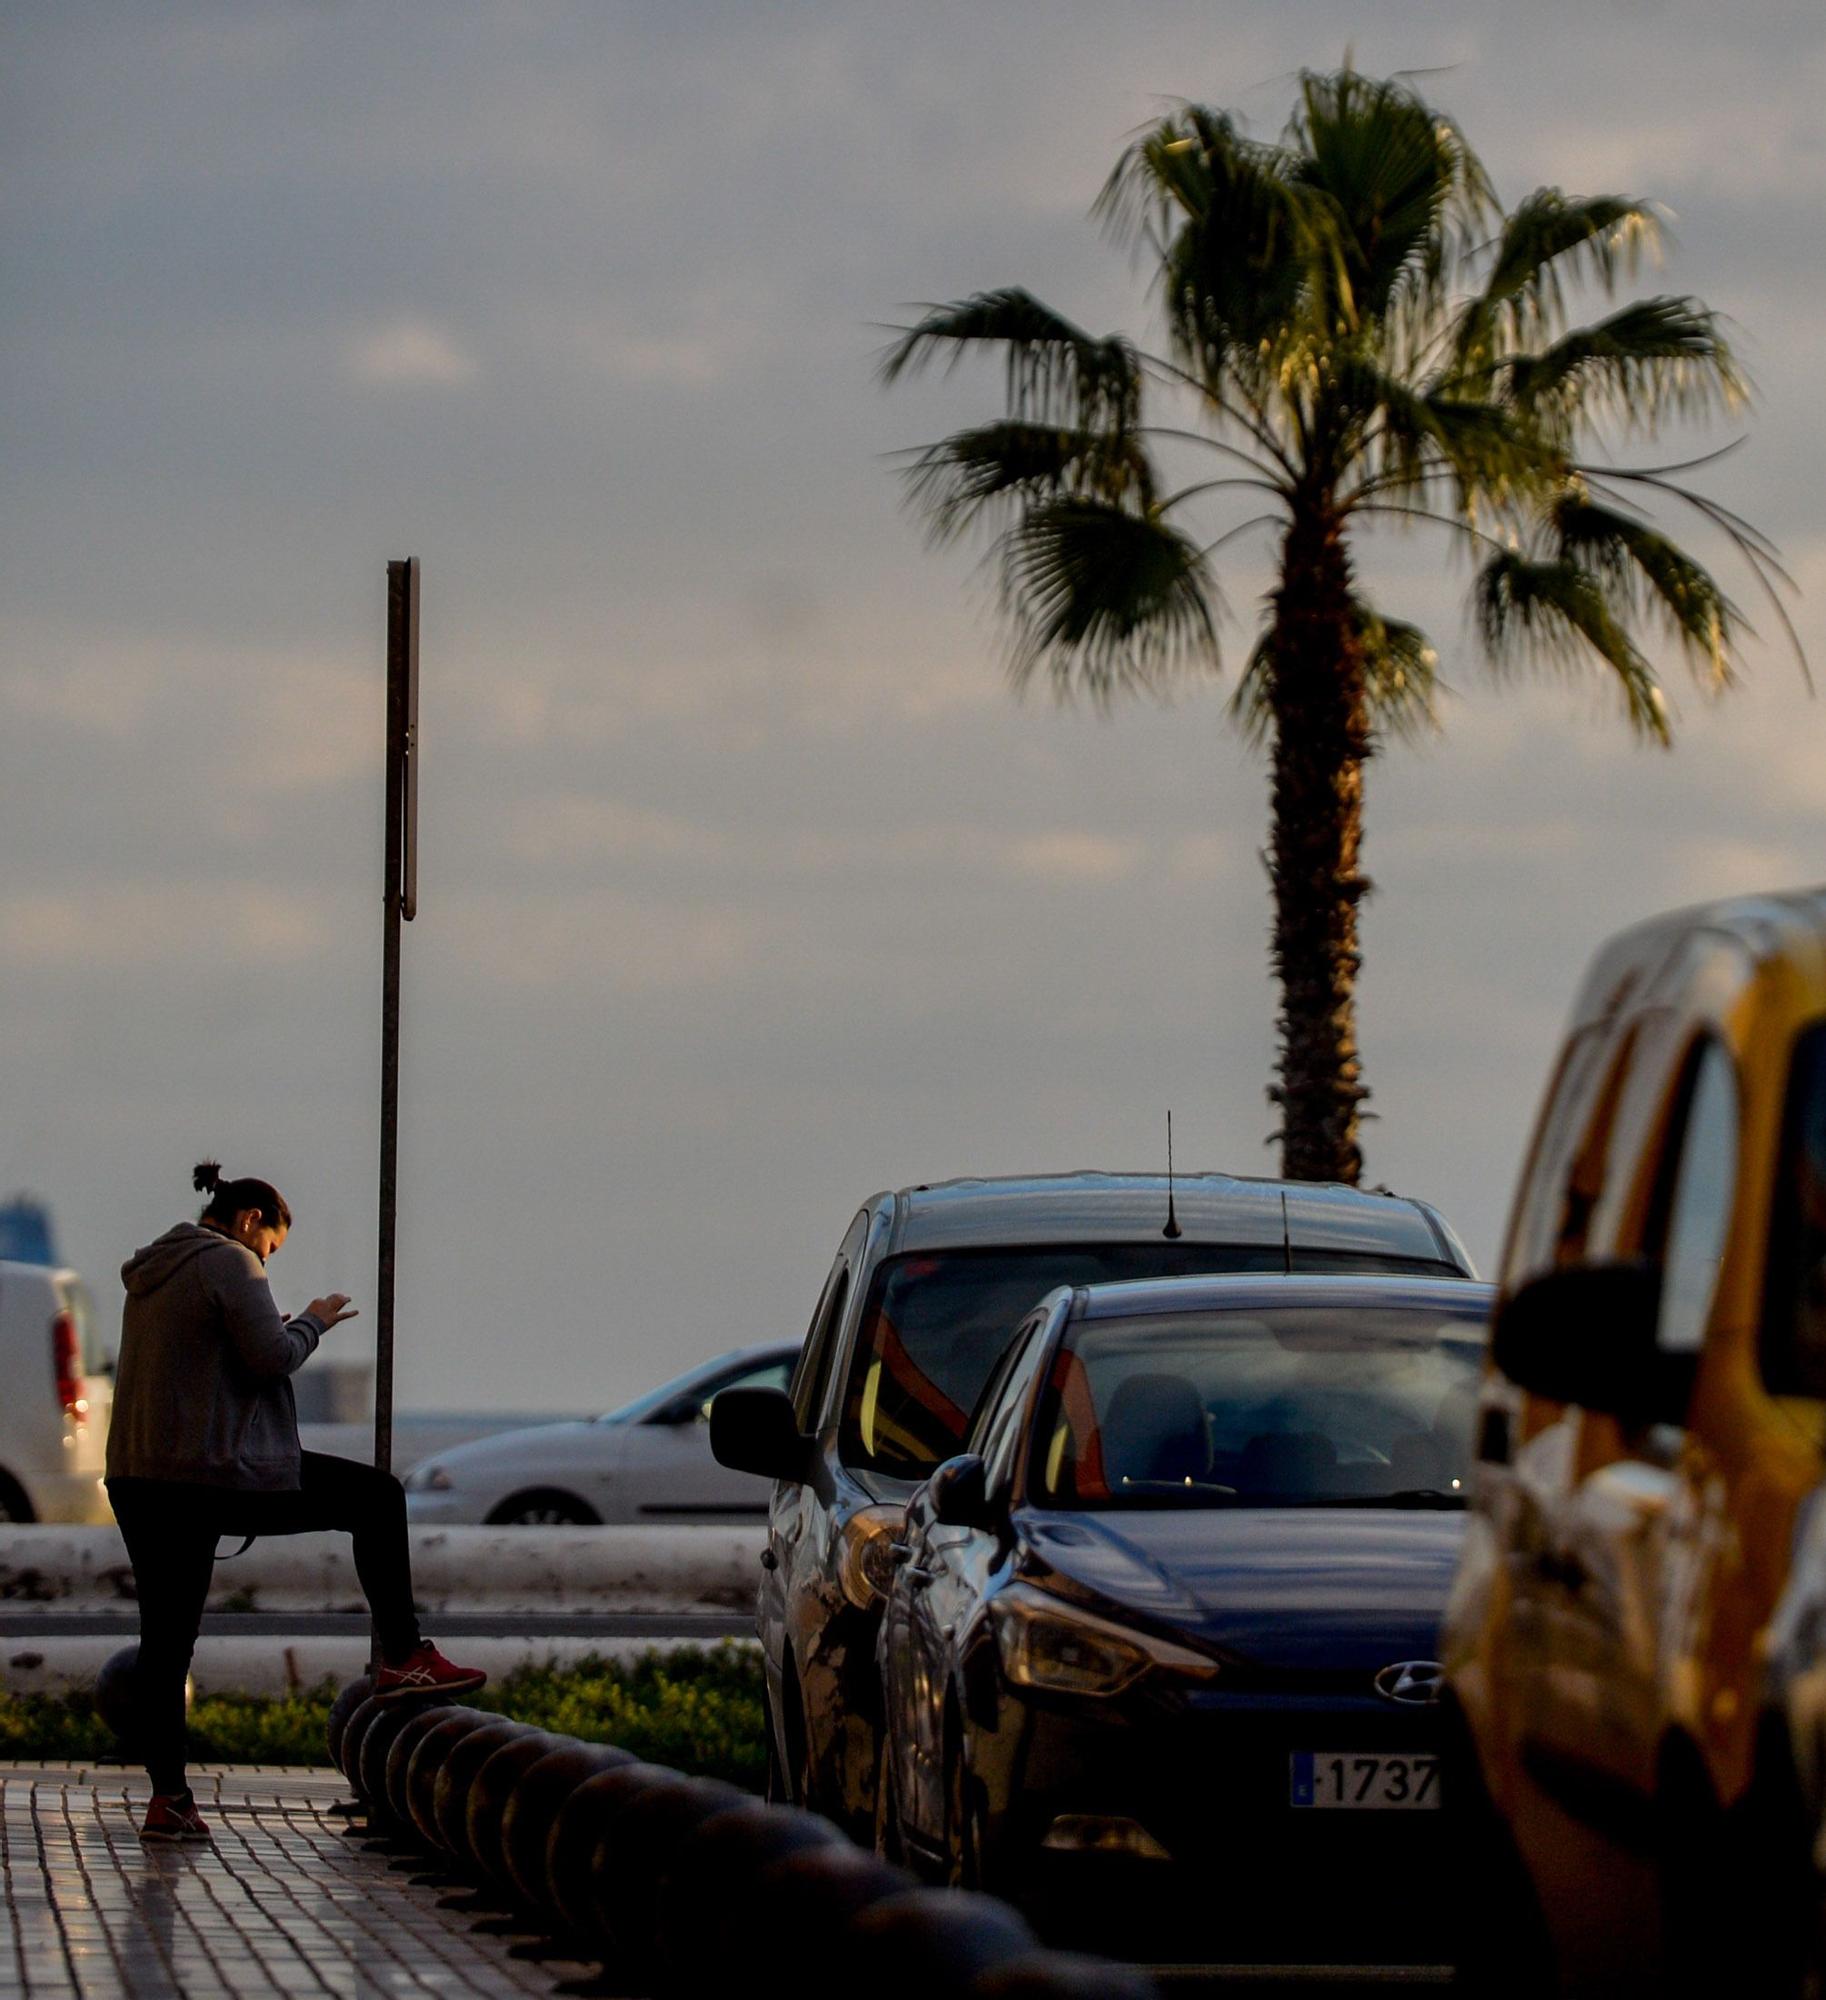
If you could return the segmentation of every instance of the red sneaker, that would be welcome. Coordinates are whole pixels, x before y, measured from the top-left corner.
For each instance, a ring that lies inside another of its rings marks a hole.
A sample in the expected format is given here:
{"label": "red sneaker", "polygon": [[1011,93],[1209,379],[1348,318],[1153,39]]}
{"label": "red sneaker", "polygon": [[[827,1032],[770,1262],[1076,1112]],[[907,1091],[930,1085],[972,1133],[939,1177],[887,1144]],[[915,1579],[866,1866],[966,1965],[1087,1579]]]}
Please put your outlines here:
{"label": "red sneaker", "polygon": [[477,1690],[486,1684],[488,1674],[478,1669],[461,1667],[446,1659],[432,1643],[426,1641],[397,1665],[382,1665],[376,1676],[374,1696],[377,1700],[394,1700],[416,1696],[446,1696]]}
{"label": "red sneaker", "polygon": [[196,1806],[193,1796],[187,1791],[178,1795],[154,1795],[150,1801],[146,1818],[140,1830],[142,1841],[209,1841],[212,1837]]}

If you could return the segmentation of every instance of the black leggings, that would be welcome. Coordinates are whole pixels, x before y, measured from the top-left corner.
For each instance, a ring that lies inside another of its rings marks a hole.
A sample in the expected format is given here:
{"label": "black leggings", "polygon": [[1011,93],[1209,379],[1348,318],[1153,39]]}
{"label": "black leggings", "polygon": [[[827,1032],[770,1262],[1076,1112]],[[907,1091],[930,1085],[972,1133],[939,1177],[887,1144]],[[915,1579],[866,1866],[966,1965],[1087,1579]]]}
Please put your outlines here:
{"label": "black leggings", "polygon": [[382,1656],[391,1665],[403,1660],[421,1641],[412,1596],[403,1489],[396,1478],[364,1463],[304,1452],[299,1490],[251,1491],[148,1479],[111,1479],[107,1489],[134,1571],[140,1614],[140,1645],[137,1677],[138,1745],[156,1793],[174,1794],[184,1791],[186,1738],[184,1688],[212,1577],[217,1541],[224,1536],[279,1536],[334,1529],[351,1534],[356,1572],[377,1624]]}

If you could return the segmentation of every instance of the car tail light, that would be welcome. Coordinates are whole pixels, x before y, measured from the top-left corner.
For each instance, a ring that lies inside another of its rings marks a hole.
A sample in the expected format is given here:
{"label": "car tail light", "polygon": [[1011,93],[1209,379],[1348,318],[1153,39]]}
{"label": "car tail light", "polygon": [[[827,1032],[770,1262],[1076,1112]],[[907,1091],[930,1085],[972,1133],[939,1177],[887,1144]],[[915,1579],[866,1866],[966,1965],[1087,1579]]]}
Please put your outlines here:
{"label": "car tail light", "polygon": [[85,1398],[79,1334],[74,1315],[66,1309],[55,1314],[51,1323],[52,1353],[56,1391],[65,1419],[75,1427],[86,1425],[89,1404]]}

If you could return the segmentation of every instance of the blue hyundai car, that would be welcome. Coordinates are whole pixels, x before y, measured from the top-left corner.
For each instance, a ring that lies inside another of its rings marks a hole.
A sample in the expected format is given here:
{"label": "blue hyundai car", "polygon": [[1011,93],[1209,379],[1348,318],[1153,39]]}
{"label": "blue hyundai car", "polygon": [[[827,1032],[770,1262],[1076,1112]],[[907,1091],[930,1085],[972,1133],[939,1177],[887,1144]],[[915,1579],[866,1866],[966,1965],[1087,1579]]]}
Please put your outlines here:
{"label": "blue hyundai car", "polygon": [[954,1881],[1012,1896],[1058,1938],[1159,1961],[1424,1961],[1441,1956],[1437,1874],[1448,1822],[1437,1759],[1438,1628],[1459,1551],[1490,1288],[1446,1279],[1249,1274],[1106,1284],[1052,1291],[1026,1318],[975,1406],[963,1452],[942,1464],[911,1501],[877,1651],[887,1722],[878,1792],[878,1844]]}

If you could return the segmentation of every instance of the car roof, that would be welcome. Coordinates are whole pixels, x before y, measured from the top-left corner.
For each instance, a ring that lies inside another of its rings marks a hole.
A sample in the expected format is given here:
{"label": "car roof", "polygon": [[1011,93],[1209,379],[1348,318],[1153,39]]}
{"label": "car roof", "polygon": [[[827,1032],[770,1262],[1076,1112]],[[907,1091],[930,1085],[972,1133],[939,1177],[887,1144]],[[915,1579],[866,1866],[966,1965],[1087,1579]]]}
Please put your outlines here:
{"label": "car roof", "polygon": [[1181,1236],[1196,1241],[1279,1247],[1287,1239],[1295,1250],[1320,1249],[1426,1260],[1470,1274],[1470,1261],[1431,1206],[1407,1197],[1327,1183],[1301,1183],[1217,1173],[1165,1174],[1088,1171],[1044,1176],[957,1179],[905,1188],[874,1201],[893,1201],[895,1214],[889,1253],[956,1248],[1154,1240],[1163,1235],[1170,1191]]}
{"label": "car roof", "polygon": [[1092,1320],[1208,1311],[1330,1306],[1345,1310],[1407,1306],[1471,1313],[1481,1317],[1488,1313],[1497,1293],[1493,1285],[1466,1280],[1390,1274],[1336,1275],[1219,1274],[1103,1283],[1074,1289],[1070,1318]]}

